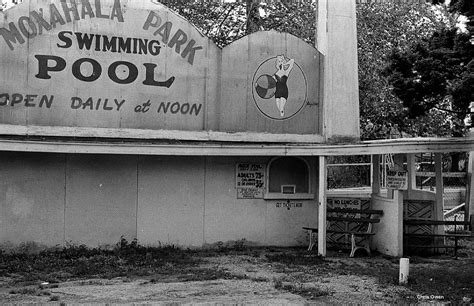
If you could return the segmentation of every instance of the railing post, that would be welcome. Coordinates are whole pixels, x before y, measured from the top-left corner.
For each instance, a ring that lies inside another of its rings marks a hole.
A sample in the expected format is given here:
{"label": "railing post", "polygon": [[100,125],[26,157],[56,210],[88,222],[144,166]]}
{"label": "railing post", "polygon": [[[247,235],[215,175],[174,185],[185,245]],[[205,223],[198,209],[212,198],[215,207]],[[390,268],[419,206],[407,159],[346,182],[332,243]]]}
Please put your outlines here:
{"label": "railing post", "polygon": [[326,256],[327,249],[326,248],[326,229],[327,203],[326,199],[327,179],[327,158],[324,156],[319,156],[319,177],[318,200],[319,205],[318,212],[318,255],[322,256]]}
{"label": "railing post", "polygon": [[[474,164],[474,151],[470,151],[469,154],[469,158],[467,170],[467,182],[465,206],[465,221],[469,221],[473,220],[474,216],[474,181],[472,177],[473,177]],[[474,137],[474,132],[471,132],[471,136],[469,137]],[[473,226],[472,222],[469,226]]]}
{"label": "railing post", "polygon": [[[442,153],[436,153],[435,156],[435,175],[436,181],[435,179],[436,187],[436,203],[434,209],[434,219],[437,220],[443,220],[444,216],[443,217],[444,201],[443,196],[444,188],[442,172]],[[440,232],[440,233],[445,231],[444,230]]]}
{"label": "railing post", "polygon": [[415,154],[407,154],[407,160],[408,180],[408,189],[409,199],[412,190],[416,189],[416,171]]}
{"label": "railing post", "polygon": [[372,171],[372,194],[374,194],[379,195],[380,193],[381,188],[380,175],[380,156],[382,155],[372,155],[372,167],[371,165]]}

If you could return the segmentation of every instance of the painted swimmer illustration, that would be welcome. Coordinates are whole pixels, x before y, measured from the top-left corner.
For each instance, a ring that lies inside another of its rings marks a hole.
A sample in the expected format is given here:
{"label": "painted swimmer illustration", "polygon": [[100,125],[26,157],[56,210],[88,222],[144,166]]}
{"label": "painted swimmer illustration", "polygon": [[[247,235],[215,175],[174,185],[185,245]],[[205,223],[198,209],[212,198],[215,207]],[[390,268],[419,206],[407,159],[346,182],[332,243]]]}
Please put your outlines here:
{"label": "painted swimmer illustration", "polygon": [[284,110],[289,94],[287,83],[288,78],[290,73],[293,68],[294,63],[294,59],[288,59],[288,62],[284,55],[278,55],[276,59],[275,64],[277,70],[273,76],[276,82],[275,101],[281,117],[284,117]]}
{"label": "painted swimmer illustration", "polygon": [[280,54],[268,58],[261,63],[256,70],[253,76],[253,88],[252,93],[255,104],[259,111],[268,118],[275,120],[285,120],[291,118],[301,111],[307,104],[307,97],[308,89],[305,75],[303,71],[296,60],[288,57],[284,54]]}

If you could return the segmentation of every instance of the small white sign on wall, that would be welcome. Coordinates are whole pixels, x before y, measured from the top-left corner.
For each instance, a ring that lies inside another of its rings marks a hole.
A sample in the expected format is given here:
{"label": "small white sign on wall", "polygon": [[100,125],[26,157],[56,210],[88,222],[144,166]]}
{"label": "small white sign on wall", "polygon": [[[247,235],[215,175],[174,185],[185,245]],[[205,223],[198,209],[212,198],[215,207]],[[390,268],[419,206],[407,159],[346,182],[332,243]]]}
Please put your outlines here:
{"label": "small white sign on wall", "polygon": [[237,198],[240,199],[250,199],[263,198],[264,196],[264,191],[263,189],[249,188],[237,188]]}
{"label": "small white sign on wall", "polygon": [[265,178],[265,164],[239,163],[236,166],[236,178],[237,198],[241,199],[254,198],[264,198]]}
{"label": "small white sign on wall", "polygon": [[408,176],[406,171],[398,171],[390,170],[388,171],[387,172],[387,176],[386,187],[390,189],[394,189],[407,190],[408,186]]}
{"label": "small white sign on wall", "polygon": [[328,206],[329,208],[346,209],[362,209],[362,204],[361,206],[362,201],[361,199],[349,198],[328,198],[327,200]]}

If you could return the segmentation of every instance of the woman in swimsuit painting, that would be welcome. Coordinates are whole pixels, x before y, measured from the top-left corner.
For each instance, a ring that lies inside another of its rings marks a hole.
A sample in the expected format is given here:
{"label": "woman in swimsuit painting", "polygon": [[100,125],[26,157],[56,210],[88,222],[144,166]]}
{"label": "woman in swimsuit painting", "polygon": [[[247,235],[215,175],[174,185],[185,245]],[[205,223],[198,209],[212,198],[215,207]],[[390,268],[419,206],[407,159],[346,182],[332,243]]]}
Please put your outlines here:
{"label": "woman in swimsuit painting", "polygon": [[284,118],[284,108],[288,98],[288,90],[287,81],[294,64],[294,59],[290,59],[287,61],[284,55],[278,55],[276,59],[275,65],[277,70],[273,76],[276,81],[276,87],[275,98],[277,107],[280,112],[280,116]]}

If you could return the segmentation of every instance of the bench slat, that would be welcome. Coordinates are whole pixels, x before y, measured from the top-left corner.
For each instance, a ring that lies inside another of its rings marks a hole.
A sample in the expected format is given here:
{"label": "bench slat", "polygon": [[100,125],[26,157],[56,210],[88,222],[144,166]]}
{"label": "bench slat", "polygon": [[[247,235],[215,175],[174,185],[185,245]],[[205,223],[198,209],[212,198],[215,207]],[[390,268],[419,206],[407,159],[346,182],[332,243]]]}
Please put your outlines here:
{"label": "bench slat", "polygon": [[470,223],[466,221],[443,220],[437,220],[417,219],[405,219],[404,222],[405,225],[469,225]]}
{"label": "bench slat", "polygon": [[375,235],[375,233],[373,232],[368,232],[350,231],[342,231],[332,230],[328,230],[327,233],[331,233],[346,234],[353,234],[357,236],[358,235],[367,236],[371,235]]}
{"label": "bench slat", "polygon": [[346,222],[365,223],[379,223],[380,221],[380,219],[376,218],[359,218],[341,217],[327,217],[327,221],[342,221]]}
{"label": "bench slat", "polygon": [[458,249],[464,248],[464,246],[444,245],[408,245],[404,247],[406,247],[411,249],[414,248],[428,248],[435,249],[435,248]]}
{"label": "bench slat", "polygon": [[327,211],[329,213],[351,213],[370,214],[374,214],[383,215],[383,211],[381,210],[372,210],[368,209],[368,210],[361,209],[357,209],[339,208],[328,208]]}
{"label": "bench slat", "polygon": [[404,233],[404,236],[415,237],[428,237],[426,238],[433,237],[453,237],[451,238],[460,237],[472,237],[471,234],[424,234],[408,233]]}
{"label": "bench slat", "polygon": [[[373,235],[376,233],[370,232],[371,233],[367,232],[353,231],[348,231],[330,230],[325,231],[328,233],[351,234],[358,235]],[[311,230],[313,232],[318,232],[318,228],[303,227],[303,229],[307,230]]]}

